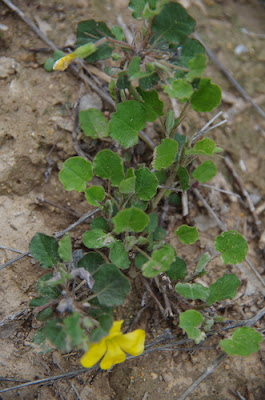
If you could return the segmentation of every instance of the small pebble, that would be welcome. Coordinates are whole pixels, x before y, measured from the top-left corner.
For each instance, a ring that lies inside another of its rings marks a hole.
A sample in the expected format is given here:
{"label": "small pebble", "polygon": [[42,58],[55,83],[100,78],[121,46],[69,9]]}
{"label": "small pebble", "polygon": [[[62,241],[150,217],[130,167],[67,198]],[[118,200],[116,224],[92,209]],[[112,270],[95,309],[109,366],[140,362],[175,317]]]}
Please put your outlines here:
{"label": "small pebble", "polygon": [[153,380],[157,379],[158,378],[158,374],[157,374],[153,372],[151,372],[150,375]]}
{"label": "small pebble", "polygon": [[248,49],[245,45],[241,44],[240,44],[234,49],[234,53],[237,55],[240,55],[246,53],[248,53]]}

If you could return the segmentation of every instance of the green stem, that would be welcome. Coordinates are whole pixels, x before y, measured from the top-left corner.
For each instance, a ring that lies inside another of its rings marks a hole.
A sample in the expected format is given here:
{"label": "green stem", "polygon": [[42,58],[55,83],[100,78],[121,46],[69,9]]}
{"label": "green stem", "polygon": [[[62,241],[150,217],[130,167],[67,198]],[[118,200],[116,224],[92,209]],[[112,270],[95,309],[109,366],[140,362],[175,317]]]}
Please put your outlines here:
{"label": "green stem", "polygon": [[136,245],[134,247],[135,251],[136,250],[147,258],[147,259],[152,260],[152,258],[144,251]]}
{"label": "green stem", "polygon": [[141,103],[145,103],[144,102],[141,96],[135,88],[130,84],[129,88],[129,92],[132,97],[136,100]]}

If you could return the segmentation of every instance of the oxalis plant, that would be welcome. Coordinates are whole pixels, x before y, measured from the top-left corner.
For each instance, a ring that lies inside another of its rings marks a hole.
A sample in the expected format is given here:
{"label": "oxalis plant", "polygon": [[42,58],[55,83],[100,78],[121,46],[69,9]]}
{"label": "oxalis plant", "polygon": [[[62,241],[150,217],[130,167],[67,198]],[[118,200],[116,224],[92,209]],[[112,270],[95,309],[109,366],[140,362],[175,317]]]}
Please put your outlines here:
{"label": "oxalis plant", "polygon": [[[77,31],[76,50],[68,55],[56,52],[45,64],[46,69],[65,70],[73,59],[80,58],[91,64],[108,58],[110,62],[105,70],[111,77],[109,91],[116,103],[116,109],[108,119],[98,110],[93,108],[79,112],[80,126],[85,136],[97,141],[101,149],[95,156],[92,162],[79,156],[66,159],[59,174],[59,179],[67,191],[75,191],[83,193],[89,205],[94,206],[98,216],[91,220],[89,228],[83,235],[83,249],[72,251],[71,239],[68,234],[59,240],[38,232],[30,242],[30,254],[48,271],[37,282],[39,296],[30,301],[39,321],[46,321],[33,340],[47,350],[56,347],[65,353],[77,348],[85,352],[80,362],[86,367],[91,367],[101,359],[100,368],[106,369],[125,360],[126,354],[139,355],[144,351],[145,332],[141,328],[126,334],[121,333],[122,321],[113,321],[113,309],[123,304],[131,288],[129,276],[143,275],[143,279],[154,279],[159,288],[159,279],[163,277],[171,289],[188,304],[193,301],[188,310],[180,314],[178,324],[185,334],[197,344],[206,338],[207,332],[214,331],[214,325],[225,321],[213,307],[224,299],[233,299],[241,283],[237,276],[227,272],[208,287],[195,281],[207,273],[207,269],[214,268],[214,260],[219,256],[225,265],[241,263],[245,258],[248,250],[247,241],[237,232],[232,230],[221,233],[213,242],[217,255],[213,256],[204,251],[194,269],[187,269],[185,260],[177,256],[178,250],[167,241],[167,233],[159,224],[159,207],[166,198],[170,203],[179,200],[177,192],[184,192],[195,185],[206,182],[216,175],[217,169],[211,158],[222,151],[212,139],[195,134],[191,137],[178,134],[178,127],[191,109],[197,112],[209,112],[219,104],[221,99],[220,88],[202,75],[206,67],[207,60],[203,46],[190,36],[195,29],[195,22],[180,4],[161,0],[133,0],[129,4],[134,18],[142,21],[142,28],[135,37],[135,43],[129,45],[120,26],[109,27],[103,22],[89,20],[80,22]],[[263,335],[248,326],[235,329],[232,337],[220,341],[221,348],[230,355],[246,356],[257,350]],[[180,243],[191,245],[199,239],[198,229],[193,226],[183,225],[174,231]],[[176,99],[184,105],[177,119],[169,106],[168,97]],[[154,144],[143,130],[152,123],[158,139]],[[139,141],[144,139],[146,148],[138,159],[132,156]],[[127,273],[133,267],[133,273]]]}

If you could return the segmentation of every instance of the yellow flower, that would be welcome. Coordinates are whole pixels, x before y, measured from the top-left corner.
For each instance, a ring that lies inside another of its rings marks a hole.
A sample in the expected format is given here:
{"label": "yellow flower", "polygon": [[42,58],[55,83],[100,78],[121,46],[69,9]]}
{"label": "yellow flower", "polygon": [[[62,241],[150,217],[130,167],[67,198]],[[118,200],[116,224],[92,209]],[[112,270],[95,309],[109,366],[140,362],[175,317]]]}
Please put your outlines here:
{"label": "yellow flower", "polygon": [[125,334],[121,333],[121,328],[123,320],[119,321],[115,321],[113,324],[108,336],[104,337],[99,343],[92,343],[88,351],[81,359],[81,363],[83,367],[88,368],[92,367],[94,365],[102,358],[100,365],[101,369],[105,370],[109,369],[114,365],[125,361],[126,357],[125,352],[133,356],[140,355],[144,351],[145,331],[140,329],[138,329],[132,332]]}
{"label": "yellow flower", "polygon": [[75,52],[73,52],[61,58],[55,62],[53,66],[53,70],[64,71],[69,65],[72,60],[76,58],[76,56]]}
{"label": "yellow flower", "polygon": [[88,43],[79,47],[73,52],[61,58],[55,62],[53,66],[53,70],[55,70],[64,71],[69,65],[71,61],[77,58],[78,58],[82,59],[87,57],[95,52],[97,48],[96,47],[93,43]]}

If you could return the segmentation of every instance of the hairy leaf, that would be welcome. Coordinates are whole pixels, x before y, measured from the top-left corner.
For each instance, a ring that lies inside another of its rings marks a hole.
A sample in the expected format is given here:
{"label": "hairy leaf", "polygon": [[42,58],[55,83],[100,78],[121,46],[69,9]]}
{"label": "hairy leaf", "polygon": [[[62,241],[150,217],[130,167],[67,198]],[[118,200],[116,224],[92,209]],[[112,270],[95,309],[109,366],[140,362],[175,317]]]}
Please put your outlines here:
{"label": "hairy leaf", "polygon": [[105,197],[105,193],[104,189],[100,186],[91,186],[91,187],[85,190],[85,196],[89,204],[96,206],[99,206],[99,202],[103,201]]}
{"label": "hairy leaf", "polygon": [[110,261],[118,267],[122,269],[126,269],[128,268],[130,264],[128,256],[128,254],[125,249],[122,242],[120,241],[116,241],[112,246],[110,250],[110,254],[109,255]]}
{"label": "hairy leaf", "polygon": [[158,182],[157,178],[154,173],[153,173],[147,168],[141,168],[143,169],[136,170],[135,173],[136,178],[135,187],[135,191],[137,195],[140,200],[148,201],[154,197],[157,191],[158,186]]}
{"label": "hairy leaf", "polygon": [[130,285],[129,281],[119,270],[115,265],[111,264],[103,264],[93,276],[95,282],[93,287],[93,291],[97,296],[98,301],[101,305],[105,305],[109,307],[117,306],[123,303],[130,289]]}
{"label": "hairy leaf", "polygon": [[247,326],[236,329],[233,334],[232,339],[228,339],[222,340],[219,343],[222,349],[229,355],[233,355],[246,357],[255,352],[259,352],[259,345],[263,340],[262,335],[257,331],[250,327]]}
{"label": "hairy leaf", "polygon": [[71,261],[72,257],[72,252],[71,239],[69,235],[70,234],[66,234],[59,242],[58,254],[63,261],[67,262]]}
{"label": "hairy leaf", "polygon": [[98,270],[100,266],[106,262],[102,255],[96,252],[90,252],[84,256],[78,263],[78,267],[80,268],[84,268],[86,270],[93,276],[94,273]]}
{"label": "hairy leaf", "polygon": [[175,160],[178,149],[178,144],[175,140],[168,138],[164,139],[162,139],[161,144],[155,147],[154,154],[154,158],[152,164],[153,168],[157,170],[160,170],[164,168],[168,168]]}
{"label": "hairy leaf", "polygon": [[172,280],[177,280],[185,278],[187,271],[186,264],[185,260],[179,257],[176,257],[174,262],[170,265],[170,268],[166,271],[166,275]]}
{"label": "hairy leaf", "polygon": [[109,179],[113,186],[119,186],[120,182],[124,179],[124,171],[123,162],[121,158],[115,153],[110,150],[106,149],[98,152],[94,160],[93,166],[95,175],[100,177],[104,179]]}
{"label": "hairy leaf", "polygon": [[160,35],[169,42],[179,43],[183,42],[188,35],[193,32],[195,27],[196,23],[193,18],[190,17],[184,8],[184,7],[176,3],[170,2],[165,5],[159,15],[155,16],[152,26],[152,30]]}
{"label": "hairy leaf", "polygon": [[186,82],[182,79],[176,79],[169,85],[164,86],[163,90],[166,93],[172,98],[176,98],[182,101],[188,101],[191,97],[193,93],[193,87],[187,82]]}
{"label": "hairy leaf", "polygon": [[163,116],[163,108],[164,104],[159,98],[158,94],[156,90],[149,91],[145,91],[140,88],[137,88],[137,90],[141,96],[144,101],[145,111],[146,109],[146,116],[145,114],[146,121],[152,122],[156,120],[159,116]]}
{"label": "hairy leaf", "polygon": [[39,262],[43,268],[49,268],[57,264],[60,260],[58,252],[58,244],[55,238],[49,236],[42,233],[36,233],[32,239],[29,245],[29,249],[31,254],[35,260]]}
{"label": "hairy leaf", "polygon": [[198,232],[196,227],[191,227],[187,225],[181,225],[175,232],[175,233],[178,237],[179,241],[184,244],[191,244],[195,243],[198,239],[199,237]]}
{"label": "hairy leaf", "polygon": [[231,231],[224,232],[217,237],[215,241],[215,249],[221,253],[221,258],[225,264],[236,264],[244,261],[248,251],[248,246],[247,242],[243,236],[234,230],[229,230]]}
{"label": "hairy leaf", "polygon": [[138,208],[134,207],[132,207],[119,211],[116,215],[112,220],[114,224],[114,232],[118,234],[127,230],[134,232],[142,232],[148,224],[150,219],[148,215]]}
{"label": "hairy leaf", "polygon": [[175,287],[176,290],[179,294],[188,299],[194,300],[199,299],[203,301],[207,301],[206,300],[209,296],[209,289],[206,287],[198,283],[188,284],[190,283],[178,283]]}
{"label": "hairy leaf", "polygon": [[229,298],[229,299],[233,299],[235,296],[237,292],[237,290],[241,283],[237,276],[233,274],[224,274],[223,277],[219,278],[216,282],[209,287],[210,292],[207,301],[207,305],[211,305],[215,302],[220,302],[221,300]]}
{"label": "hairy leaf", "polygon": [[207,265],[211,260],[212,258],[208,252],[202,254],[197,265],[195,269],[195,273],[197,274],[201,274],[204,270]]}
{"label": "hairy leaf", "polygon": [[175,251],[173,247],[169,245],[165,245],[159,249],[154,251],[151,256],[151,260],[147,261],[142,267],[142,270],[143,276],[151,278],[152,277],[156,276],[160,273],[166,271],[170,266],[174,260],[175,256]]}
{"label": "hairy leaf", "polygon": [[193,147],[192,149],[186,150],[187,155],[188,154],[195,155],[213,155],[218,152],[222,151],[222,149],[216,146],[216,144],[212,139],[208,138],[204,138],[196,143]]}
{"label": "hairy leaf", "polygon": [[68,191],[75,190],[78,192],[84,191],[86,187],[86,182],[90,181],[93,175],[91,162],[86,160],[81,157],[77,156],[78,157],[72,157],[68,159],[64,162],[62,170],[59,173],[59,179],[64,186],[64,189]]}
{"label": "hairy leaf", "polygon": [[202,183],[204,183],[212,179],[217,173],[217,169],[215,165],[211,160],[208,160],[204,162],[198,167],[193,171],[192,176],[195,179],[199,182]]}
{"label": "hairy leaf", "polygon": [[124,148],[128,148],[138,143],[138,133],[145,127],[146,121],[146,110],[143,104],[137,101],[133,100],[129,100],[118,104],[116,112],[112,114],[112,118],[110,122],[110,134],[112,138],[120,143]]}
{"label": "hairy leaf", "polygon": [[189,310],[180,314],[179,318],[180,322],[179,326],[185,331],[190,339],[193,339],[196,344],[200,343],[201,341],[205,339],[206,336],[204,332],[200,331],[199,327],[203,321],[203,316],[197,311],[193,310]]}
{"label": "hairy leaf", "polygon": [[79,117],[81,128],[86,136],[92,137],[94,139],[100,139],[104,137],[107,137],[109,133],[109,126],[108,122],[104,116],[98,109],[90,108],[90,109],[82,111],[79,112]]}
{"label": "hairy leaf", "polygon": [[111,234],[107,233],[100,229],[93,229],[91,230],[86,232],[83,236],[83,241],[84,245],[88,248],[97,249],[104,247],[111,247],[115,240],[113,236]]}
{"label": "hairy leaf", "polygon": [[221,100],[221,91],[218,85],[212,84],[210,79],[203,78],[200,80],[200,84],[198,90],[194,92],[191,98],[191,105],[192,109],[198,112],[209,112],[219,105]]}
{"label": "hairy leaf", "polygon": [[182,167],[179,167],[177,174],[179,179],[180,185],[182,190],[184,191],[188,190],[190,186],[189,183],[189,174],[186,168]]}

